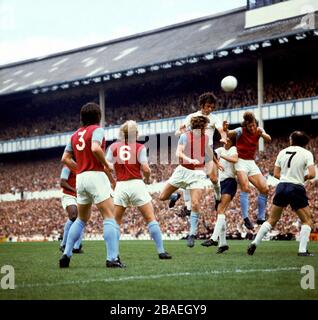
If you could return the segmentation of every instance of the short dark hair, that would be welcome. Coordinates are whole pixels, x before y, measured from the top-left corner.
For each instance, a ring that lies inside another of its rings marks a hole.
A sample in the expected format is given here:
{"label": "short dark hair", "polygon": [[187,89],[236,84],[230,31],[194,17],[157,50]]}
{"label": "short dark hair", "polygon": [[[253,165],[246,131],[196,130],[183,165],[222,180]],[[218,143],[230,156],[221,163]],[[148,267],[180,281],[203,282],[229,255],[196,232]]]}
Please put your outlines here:
{"label": "short dark hair", "polygon": [[208,103],[215,104],[217,100],[216,96],[211,92],[207,92],[200,95],[198,101],[200,107],[203,108],[206,103]]}
{"label": "short dark hair", "polygon": [[101,119],[101,110],[98,104],[97,104],[93,102],[89,102],[82,106],[80,113],[80,117],[82,125],[85,126],[96,124],[99,124]]}
{"label": "short dark hair", "polygon": [[198,116],[196,117],[192,117],[190,122],[191,124],[191,129],[193,130],[198,129],[203,130],[206,124],[210,122],[209,118],[208,118],[205,116]]}
{"label": "short dark hair", "polygon": [[258,122],[256,118],[255,117],[254,113],[249,111],[246,111],[243,116],[243,120],[244,119],[242,123],[241,124],[242,127],[247,127],[248,124],[255,122],[258,127]]}
{"label": "short dark hair", "polygon": [[305,132],[301,131],[295,131],[291,133],[290,137],[292,146],[296,146],[305,147],[308,143],[310,139],[308,135]]}

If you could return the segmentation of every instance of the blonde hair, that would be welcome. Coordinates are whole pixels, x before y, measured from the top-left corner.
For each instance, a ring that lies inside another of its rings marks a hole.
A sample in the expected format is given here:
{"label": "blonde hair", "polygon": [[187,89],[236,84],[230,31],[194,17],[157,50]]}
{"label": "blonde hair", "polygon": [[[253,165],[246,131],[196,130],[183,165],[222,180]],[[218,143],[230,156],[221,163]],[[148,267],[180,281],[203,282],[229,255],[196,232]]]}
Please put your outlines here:
{"label": "blonde hair", "polygon": [[127,140],[134,141],[137,139],[138,133],[138,126],[136,122],[137,121],[129,120],[122,124],[119,131],[119,139],[122,140],[129,141]]}

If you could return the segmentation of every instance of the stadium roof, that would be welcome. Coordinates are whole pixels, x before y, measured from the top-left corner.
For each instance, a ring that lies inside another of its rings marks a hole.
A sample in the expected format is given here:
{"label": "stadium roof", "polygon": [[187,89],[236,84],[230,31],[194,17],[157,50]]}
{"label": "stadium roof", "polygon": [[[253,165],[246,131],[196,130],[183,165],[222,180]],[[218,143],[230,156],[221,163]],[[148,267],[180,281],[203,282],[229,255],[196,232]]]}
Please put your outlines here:
{"label": "stadium roof", "polygon": [[250,29],[244,29],[245,17],[245,7],[217,15],[209,16],[135,35],[43,57],[2,66],[0,68],[0,96],[31,90],[35,93],[51,91],[95,83],[101,83],[113,79],[164,69],[181,66],[188,63],[195,63],[201,60],[210,60],[228,55],[229,51],[239,54],[246,50],[254,51],[271,45],[271,39],[283,43],[287,37],[293,36],[300,40],[306,37],[308,33],[314,36],[318,36],[317,25],[317,18],[315,22],[315,29],[305,30],[300,17],[289,19]]}

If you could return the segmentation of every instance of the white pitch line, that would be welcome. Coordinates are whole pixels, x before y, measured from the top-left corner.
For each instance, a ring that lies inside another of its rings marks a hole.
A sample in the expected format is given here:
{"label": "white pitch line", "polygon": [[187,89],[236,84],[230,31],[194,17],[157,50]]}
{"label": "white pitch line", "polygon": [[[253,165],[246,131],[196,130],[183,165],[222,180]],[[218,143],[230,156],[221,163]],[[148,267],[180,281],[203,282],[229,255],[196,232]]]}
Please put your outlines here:
{"label": "white pitch line", "polygon": [[248,269],[222,270],[218,270],[202,272],[185,272],[179,273],[161,274],[153,275],[135,276],[131,276],[115,278],[96,279],[80,280],[67,281],[50,283],[36,283],[16,285],[15,289],[25,288],[44,287],[52,287],[62,285],[75,285],[88,284],[98,282],[108,283],[111,282],[120,282],[141,280],[156,279],[170,277],[175,277],[198,276],[211,275],[243,273],[271,272],[279,272],[300,270],[300,267],[284,267],[286,268],[266,269]]}

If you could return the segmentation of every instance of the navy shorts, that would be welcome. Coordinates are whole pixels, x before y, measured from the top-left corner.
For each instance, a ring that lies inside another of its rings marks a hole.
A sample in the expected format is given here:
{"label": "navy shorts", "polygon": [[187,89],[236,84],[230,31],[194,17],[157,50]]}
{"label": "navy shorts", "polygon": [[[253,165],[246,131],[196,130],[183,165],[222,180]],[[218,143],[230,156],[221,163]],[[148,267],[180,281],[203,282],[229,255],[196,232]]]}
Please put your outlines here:
{"label": "navy shorts", "polygon": [[231,198],[232,200],[235,195],[237,190],[237,182],[235,178],[228,178],[220,182],[221,188],[221,194],[227,194],[231,196]]}
{"label": "navy shorts", "polygon": [[293,210],[296,211],[299,209],[304,208],[308,206],[308,199],[307,197],[305,188],[301,185],[299,185],[291,183],[279,183],[276,188],[275,195],[273,199],[273,204],[280,207],[287,207],[289,204]]}

